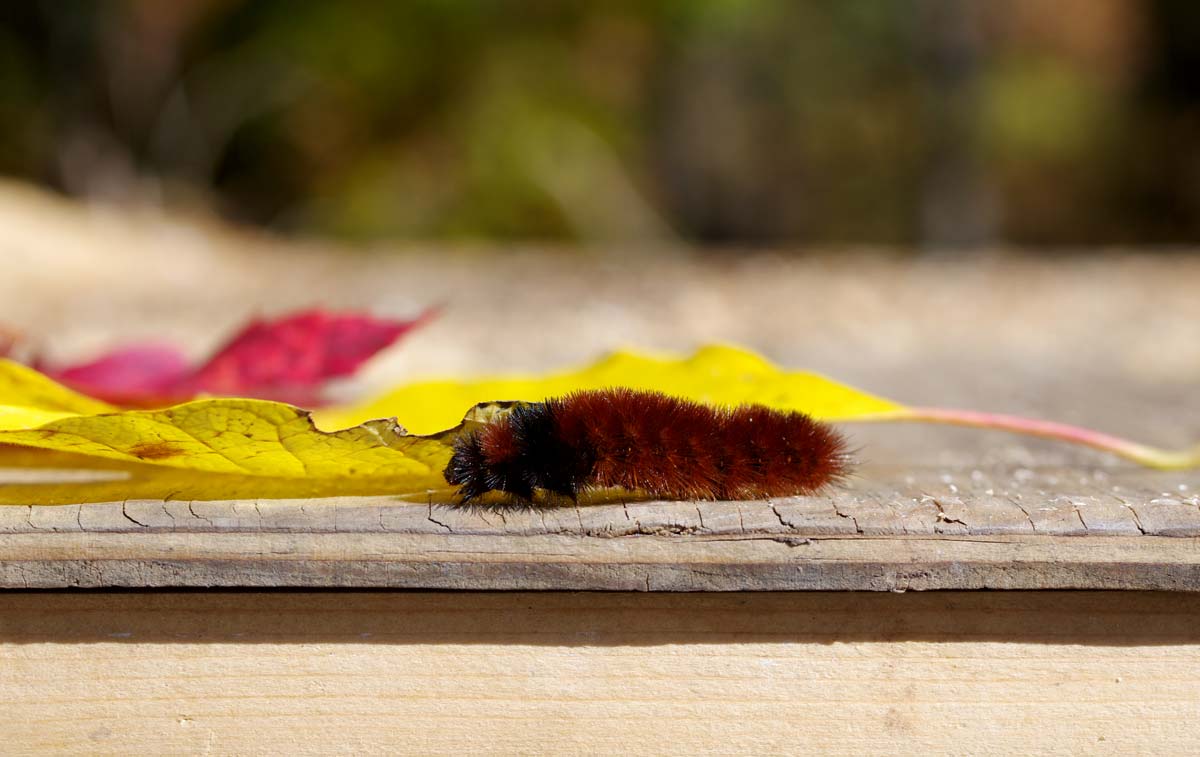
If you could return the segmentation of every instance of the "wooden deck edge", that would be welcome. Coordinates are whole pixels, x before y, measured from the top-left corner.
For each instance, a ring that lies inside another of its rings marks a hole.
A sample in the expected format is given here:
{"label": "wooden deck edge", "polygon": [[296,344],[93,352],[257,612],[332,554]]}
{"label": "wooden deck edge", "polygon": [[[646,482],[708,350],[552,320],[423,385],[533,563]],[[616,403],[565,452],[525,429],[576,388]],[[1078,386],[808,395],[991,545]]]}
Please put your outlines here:
{"label": "wooden deck edge", "polygon": [[0,535],[0,589],[236,587],[373,588],[473,590],[730,591],[874,591],[1078,589],[1200,591],[1200,540],[1180,537],[1057,537],[1053,536],[919,537],[639,536],[603,538],[562,535],[506,536],[216,532],[163,534],[57,533]]}

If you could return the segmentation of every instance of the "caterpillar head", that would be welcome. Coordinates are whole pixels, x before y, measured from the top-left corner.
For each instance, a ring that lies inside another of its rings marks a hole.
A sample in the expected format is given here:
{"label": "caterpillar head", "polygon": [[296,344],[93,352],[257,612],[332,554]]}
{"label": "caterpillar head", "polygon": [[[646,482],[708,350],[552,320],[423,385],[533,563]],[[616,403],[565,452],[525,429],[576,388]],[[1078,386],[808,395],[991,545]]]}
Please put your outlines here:
{"label": "caterpillar head", "polygon": [[522,474],[519,450],[515,445],[509,424],[501,421],[460,437],[455,442],[453,455],[443,474],[449,483],[458,485],[462,503],[467,504],[490,491],[503,491],[525,500],[531,500],[533,493],[533,487]]}
{"label": "caterpillar head", "polygon": [[490,491],[504,492],[525,503],[531,502],[535,491],[541,489],[574,498],[592,465],[590,456],[562,440],[552,403],[517,404],[511,411],[473,432],[460,436],[455,442],[453,455],[444,473],[449,483],[458,485],[462,503],[466,504]]}

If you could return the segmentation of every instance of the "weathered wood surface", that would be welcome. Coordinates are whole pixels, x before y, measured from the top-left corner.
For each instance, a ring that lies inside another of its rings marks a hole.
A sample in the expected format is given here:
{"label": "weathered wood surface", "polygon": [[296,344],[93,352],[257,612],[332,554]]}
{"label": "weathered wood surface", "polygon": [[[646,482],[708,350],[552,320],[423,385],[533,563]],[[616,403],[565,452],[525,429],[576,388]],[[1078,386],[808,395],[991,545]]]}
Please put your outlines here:
{"label": "weathered wood surface", "polygon": [[747,754],[871,755],[876,754],[1195,754],[1200,724],[1200,595],[1079,592],[669,594],[357,592],[166,592],[40,593],[0,592],[0,694],[5,700],[4,754],[141,754]]}
{"label": "weathered wood surface", "polygon": [[226,502],[143,500],[53,507],[0,507],[0,534],[125,532],[130,533],[199,532],[374,533],[450,535],[565,535],[600,537],[652,535],[936,536],[1040,535],[1045,536],[1200,536],[1200,472],[1156,472],[1133,467],[1001,468],[966,470],[864,465],[854,479],[823,496],[735,502],[680,502],[644,501],[558,508],[481,510],[434,503],[412,503],[386,497],[357,497],[299,500],[266,500]]}
{"label": "weathered wood surface", "polygon": [[486,589],[583,589],[640,591],[1022,589],[1074,588],[1200,590],[1200,475],[1143,471],[1127,467],[1065,468],[919,469],[866,466],[854,481],[828,496],[743,502],[635,502],[558,509],[483,511],[370,497],[299,501],[194,502],[133,501],[75,506],[0,508],[0,586],[11,588],[130,586],[309,586]]}

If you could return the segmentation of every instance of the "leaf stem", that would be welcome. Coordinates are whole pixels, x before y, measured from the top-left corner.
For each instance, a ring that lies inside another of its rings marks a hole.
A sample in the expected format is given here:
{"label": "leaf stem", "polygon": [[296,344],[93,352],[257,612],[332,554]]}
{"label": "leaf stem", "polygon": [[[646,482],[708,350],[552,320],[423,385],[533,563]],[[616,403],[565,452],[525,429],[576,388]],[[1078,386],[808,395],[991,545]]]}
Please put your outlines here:
{"label": "leaf stem", "polygon": [[957,409],[911,407],[892,413],[860,417],[861,421],[905,421],[934,423],[1000,430],[1079,444],[1115,454],[1145,466],[1162,470],[1179,470],[1200,467],[1200,445],[1181,450],[1166,450],[1138,443],[1098,431],[1062,423],[1002,414]]}

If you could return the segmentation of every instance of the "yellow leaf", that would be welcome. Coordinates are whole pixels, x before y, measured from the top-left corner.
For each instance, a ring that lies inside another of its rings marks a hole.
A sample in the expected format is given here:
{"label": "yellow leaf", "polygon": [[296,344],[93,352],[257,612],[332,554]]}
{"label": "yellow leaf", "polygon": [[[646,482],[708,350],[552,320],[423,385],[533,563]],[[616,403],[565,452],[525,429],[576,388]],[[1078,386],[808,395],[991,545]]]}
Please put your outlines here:
{"label": "yellow leaf", "polygon": [[330,434],[315,429],[307,412],[280,403],[237,399],[208,399],[156,411],[132,411],[86,416],[62,416],[34,428],[0,430],[0,443],[69,454],[75,459],[99,458],[120,464],[115,469],[129,471],[131,479],[102,485],[26,484],[0,486],[0,502],[20,504],[99,500],[100,495],[117,499],[136,497],[203,499],[322,496],[336,494],[409,494],[447,488],[442,474],[452,451],[446,439],[408,436],[393,421],[374,421]]}
{"label": "yellow leaf", "polygon": [[31,368],[7,359],[0,359],[0,405],[31,408],[40,410],[83,415],[111,412],[115,407],[75,392],[65,387]]}
{"label": "yellow leaf", "polygon": [[620,386],[654,390],[715,405],[757,403],[779,409],[798,410],[826,421],[884,419],[906,411],[903,406],[833,381],[815,373],[783,370],[752,352],[728,346],[708,346],[688,358],[654,356],[632,352],[618,352],[584,368],[546,376],[517,376],[464,380],[427,381],[403,386],[361,406],[327,409],[314,412],[314,420],[323,429],[347,428],[370,418],[395,417],[414,433],[423,434],[444,430],[458,422],[465,409],[477,403],[498,400],[538,401],[577,390]]}
{"label": "yellow leaf", "polygon": [[0,430],[16,430],[33,428],[55,420],[70,417],[76,417],[77,414],[35,408],[26,406],[0,405]]}

